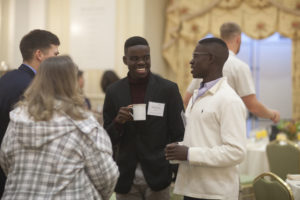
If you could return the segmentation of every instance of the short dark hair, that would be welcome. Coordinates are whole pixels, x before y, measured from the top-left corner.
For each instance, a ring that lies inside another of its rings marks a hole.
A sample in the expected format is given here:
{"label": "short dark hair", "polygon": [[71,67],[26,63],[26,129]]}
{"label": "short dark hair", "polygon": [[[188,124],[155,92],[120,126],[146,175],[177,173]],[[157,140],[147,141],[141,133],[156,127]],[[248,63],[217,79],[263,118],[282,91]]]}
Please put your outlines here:
{"label": "short dark hair", "polygon": [[60,42],[57,36],[50,32],[45,30],[35,29],[30,32],[23,37],[21,41],[19,46],[23,59],[23,60],[28,61],[32,59],[33,57],[33,53],[38,49],[42,50],[47,50],[48,47],[49,49],[51,45],[60,45]]}
{"label": "short dark hair", "polygon": [[223,40],[219,38],[214,37],[212,38],[206,38],[199,41],[199,44],[203,45],[207,47],[209,52],[217,58],[215,61],[219,66],[223,67],[223,65],[227,59],[229,54],[228,48],[226,44]]}
{"label": "short dark hair", "polygon": [[108,70],[103,73],[102,78],[100,84],[102,89],[105,94],[106,92],[106,90],[108,86],[117,81],[120,79],[115,72],[111,70]]}
{"label": "short dark hair", "polygon": [[125,43],[124,48],[124,53],[126,54],[128,48],[132,46],[138,45],[142,45],[149,46],[149,45],[146,39],[142,37],[138,36],[134,36],[129,38],[128,38]]}
{"label": "short dark hair", "polygon": [[212,43],[218,44],[222,46],[227,49],[228,49],[226,44],[223,40],[219,38],[214,37],[212,38],[206,38],[199,41],[199,44],[204,44],[202,45],[210,44],[214,44]]}
{"label": "short dark hair", "polygon": [[223,24],[222,24],[220,28],[220,35],[223,40],[227,40],[227,41],[232,39],[236,36],[241,34],[241,29],[239,25],[233,22],[228,22]]}

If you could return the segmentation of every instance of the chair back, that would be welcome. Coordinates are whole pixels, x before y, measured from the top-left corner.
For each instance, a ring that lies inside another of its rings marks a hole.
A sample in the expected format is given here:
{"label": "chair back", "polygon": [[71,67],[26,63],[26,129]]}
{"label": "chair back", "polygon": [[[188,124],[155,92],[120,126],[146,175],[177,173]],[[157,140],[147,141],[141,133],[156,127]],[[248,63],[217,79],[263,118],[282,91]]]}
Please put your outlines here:
{"label": "chair back", "polygon": [[253,186],[255,196],[256,200],[294,200],[294,197],[290,188],[287,183],[284,182],[281,178],[274,174],[270,172],[267,172],[260,175],[254,179]]}
{"label": "chair back", "polygon": [[300,174],[300,149],[298,145],[288,140],[276,140],[274,141],[273,141],[268,144],[266,149],[268,161],[269,163],[270,171],[274,173],[284,180],[286,179],[287,174]]}

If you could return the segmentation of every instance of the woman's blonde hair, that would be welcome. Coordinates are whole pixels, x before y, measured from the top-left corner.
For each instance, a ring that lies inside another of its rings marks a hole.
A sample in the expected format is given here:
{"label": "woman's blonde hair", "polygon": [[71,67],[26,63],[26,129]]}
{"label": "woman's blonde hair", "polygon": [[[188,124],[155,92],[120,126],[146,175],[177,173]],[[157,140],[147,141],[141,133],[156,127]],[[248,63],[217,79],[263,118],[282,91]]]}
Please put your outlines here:
{"label": "woman's blonde hair", "polygon": [[35,121],[46,121],[50,120],[55,112],[68,114],[72,118],[76,120],[84,119],[84,97],[80,94],[77,79],[77,67],[69,56],[58,56],[56,57],[52,57],[47,59],[42,62],[36,75],[28,89],[25,91],[24,98],[19,104],[27,107],[29,115],[33,117]]}

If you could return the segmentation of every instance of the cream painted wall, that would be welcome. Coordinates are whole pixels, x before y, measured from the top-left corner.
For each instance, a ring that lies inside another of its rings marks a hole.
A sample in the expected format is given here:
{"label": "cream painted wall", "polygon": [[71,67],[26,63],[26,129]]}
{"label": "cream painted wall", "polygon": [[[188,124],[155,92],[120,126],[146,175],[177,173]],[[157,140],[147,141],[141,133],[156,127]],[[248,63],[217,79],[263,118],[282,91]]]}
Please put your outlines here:
{"label": "cream painted wall", "polygon": [[166,78],[171,80],[175,80],[175,75],[170,69],[163,58],[162,53],[162,46],[164,37],[165,23],[165,12],[167,0],[146,0],[145,19],[145,33],[144,35],[147,39],[150,44],[151,50],[151,64],[152,72],[156,73]]}
{"label": "cream painted wall", "polygon": [[[44,28],[54,33],[59,37],[61,44],[59,48],[60,54],[70,54],[70,0],[1,0],[1,31],[0,40],[1,44],[0,51],[0,60],[7,60],[9,64],[15,68],[21,63],[21,56],[19,52],[18,47],[21,37],[33,28]],[[152,71],[164,77],[172,78],[172,74],[163,59],[161,46],[164,35],[164,13],[167,0],[116,0],[115,43],[115,59],[113,68],[121,78],[127,75],[128,68],[123,64],[122,57],[124,54],[123,46],[126,39],[131,36],[138,35],[145,37],[150,44],[151,50]],[[103,103],[104,95],[100,89],[99,84],[103,71],[100,69],[94,69],[84,68],[84,75],[86,84],[84,89],[87,96],[91,98],[94,109]]]}
{"label": "cream painted wall", "polygon": [[59,48],[60,54],[68,54],[69,52],[69,43],[70,23],[70,13],[69,4],[70,4],[69,0],[47,0],[48,5],[47,6],[47,15],[46,20],[47,20],[46,24],[47,24],[46,28],[50,31],[57,35],[59,37],[61,44]]}
{"label": "cream painted wall", "polygon": [[166,64],[162,56],[162,46],[164,35],[164,16],[165,8],[167,0],[117,0],[116,5],[117,5],[116,28],[116,54],[115,61],[116,65],[114,69],[120,77],[125,77],[128,71],[127,67],[123,63],[122,58],[124,54],[124,43],[126,39],[132,36],[138,35],[146,38],[150,44],[151,52],[152,71],[155,73],[167,78],[171,79],[175,76]]}
{"label": "cream painted wall", "polygon": [[0,60],[5,62],[10,68],[14,67],[11,59],[13,56],[13,39],[12,34],[14,30],[14,23],[13,23],[15,18],[14,13],[14,7],[15,5],[13,0],[1,0],[1,24],[0,51]]}
{"label": "cream painted wall", "polygon": [[117,0],[117,4],[116,31],[116,64],[115,69],[120,76],[122,77],[126,76],[128,69],[123,63],[122,58],[124,54],[124,44],[127,38],[137,35],[141,36],[145,36],[145,0]]}
{"label": "cream painted wall", "polygon": [[1,42],[0,49],[0,61],[5,61],[7,64],[8,60],[8,45],[9,39],[8,41],[9,29],[9,20],[10,18],[9,13],[9,9],[10,5],[8,0],[0,0],[0,44]]}
{"label": "cream painted wall", "polygon": [[22,58],[19,49],[19,45],[21,38],[31,30],[36,28],[45,29],[46,7],[46,0],[24,0],[20,1],[16,0],[1,0],[2,9],[1,16],[2,21],[1,32],[1,36],[0,59],[4,61],[8,64],[11,69],[16,68],[22,63]]}
{"label": "cream painted wall", "polygon": [[162,46],[164,35],[164,30],[165,26],[164,21],[164,16],[167,0],[118,0],[117,5],[116,40],[116,70],[121,76],[125,76],[128,70],[126,66],[122,63],[123,49],[124,43],[127,38],[132,36],[137,35],[144,37],[148,40],[151,49],[151,53],[152,71],[162,76],[171,79],[176,75],[169,69],[162,56]]}

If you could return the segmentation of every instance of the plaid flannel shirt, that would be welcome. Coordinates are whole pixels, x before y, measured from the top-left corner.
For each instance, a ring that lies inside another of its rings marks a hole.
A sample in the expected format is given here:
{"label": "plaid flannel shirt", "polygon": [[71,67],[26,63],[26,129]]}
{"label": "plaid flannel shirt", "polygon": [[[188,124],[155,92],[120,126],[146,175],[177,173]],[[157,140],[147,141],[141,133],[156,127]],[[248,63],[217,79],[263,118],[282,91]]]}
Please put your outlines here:
{"label": "plaid flannel shirt", "polygon": [[65,115],[56,115],[49,121],[34,122],[28,115],[24,108],[17,108],[10,113],[11,120],[1,146],[0,157],[0,164],[2,168],[7,175],[7,180],[4,194],[1,200],[35,200],[39,199],[44,200],[53,199],[70,200],[109,199],[113,191],[119,175],[119,172],[116,164],[112,158],[112,149],[110,139],[105,131],[90,114],[86,120],[76,121]]}

